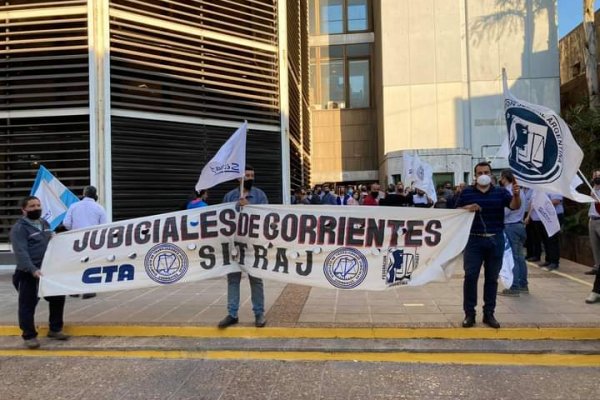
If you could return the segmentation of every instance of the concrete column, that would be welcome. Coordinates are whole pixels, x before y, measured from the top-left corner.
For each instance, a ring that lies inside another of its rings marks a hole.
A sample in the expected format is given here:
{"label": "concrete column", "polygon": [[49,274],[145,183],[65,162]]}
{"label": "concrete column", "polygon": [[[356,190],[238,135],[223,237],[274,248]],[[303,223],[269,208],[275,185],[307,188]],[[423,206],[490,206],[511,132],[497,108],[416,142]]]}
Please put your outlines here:
{"label": "concrete column", "polygon": [[290,193],[291,189],[290,182],[290,154],[289,117],[289,94],[288,67],[287,18],[287,5],[285,0],[280,0],[278,3],[278,39],[279,45],[278,49],[279,61],[279,84],[280,106],[281,119],[280,123],[281,133],[281,149],[282,199],[282,204],[290,204]]}
{"label": "concrete column", "polygon": [[109,15],[109,0],[88,0],[88,34],[89,68],[89,100],[90,134],[90,183],[98,188],[99,202],[105,207],[109,220],[112,221],[112,182],[111,139],[110,71],[110,38]]}

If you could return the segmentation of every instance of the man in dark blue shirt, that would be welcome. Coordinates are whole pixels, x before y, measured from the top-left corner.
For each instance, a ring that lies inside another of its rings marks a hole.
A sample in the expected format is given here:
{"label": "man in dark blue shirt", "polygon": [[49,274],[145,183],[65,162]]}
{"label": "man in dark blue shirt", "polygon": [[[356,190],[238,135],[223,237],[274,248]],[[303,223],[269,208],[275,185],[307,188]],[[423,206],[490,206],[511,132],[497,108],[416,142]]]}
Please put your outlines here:
{"label": "man in dark blue shirt", "polygon": [[476,213],[471,229],[469,239],[464,251],[464,266],[465,274],[463,288],[463,307],[465,314],[465,318],[461,325],[465,328],[475,326],[475,308],[477,304],[477,284],[482,264],[484,268],[484,290],[483,323],[494,328],[501,328],[494,315],[498,283],[498,278],[502,263],[504,248],[504,208],[508,207],[513,210],[520,208],[520,189],[516,181],[513,182],[512,195],[504,188],[496,187],[491,184],[491,165],[486,162],[481,162],[475,166],[474,172],[477,180],[475,185],[465,188],[457,200],[456,206]]}

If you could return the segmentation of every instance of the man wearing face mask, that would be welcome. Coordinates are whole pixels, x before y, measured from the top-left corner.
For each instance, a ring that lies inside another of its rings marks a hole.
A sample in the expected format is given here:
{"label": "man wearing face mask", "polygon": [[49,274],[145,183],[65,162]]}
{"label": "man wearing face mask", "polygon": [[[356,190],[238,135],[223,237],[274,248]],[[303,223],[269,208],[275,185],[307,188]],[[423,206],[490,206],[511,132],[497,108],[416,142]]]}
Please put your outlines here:
{"label": "man wearing face mask", "polygon": [[485,161],[476,165],[474,169],[476,180],[475,185],[465,188],[457,201],[456,206],[476,213],[471,229],[468,241],[464,251],[464,266],[465,274],[463,286],[463,308],[466,316],[461,325],[466,328],[474,326],[476,313],[475,308],[477,304],[477,284],[482,264],[484,268],[484,290],[483,323],[496,329],[501,327],[494,315],[498,283],[498,278],[501,267],[504,250],[504,207],[514,210],[519,209],[521,204],[520,189],[515,179],[512,184],[512,194],[504,188],[493,186],[491,179],[491,165]]}
{"label": "man wearing face mask", "polygon": [[336,197],[337,197],[335,194],[331,193],[329,184],[324,184],[322,187],[323,191],[323,195],[321,199],[321,204],[326,205],[338,205],[337,201]]}
{"label": "man wearing face mask", "polygon": [[588,296],[585,301],[590,304],[600,301],[600,219],[600,201],[597,200],[600,199],[600,169],[593,171],[592,181],[594,193],[592,195],[597,201],[591,204],[588,214],[589,216],[589,232],[590,242],[592,249],[594,261],[594,270],[596,275],[592,291]]}
{"label": "man wearing face mask", "polygon": [[[39,279],[42,275],[41,266],[46,249],[53,234],[47,221],[41,218],[42,210],[40,200],[34,196],[27,196],[21,202],[21,209],[23,216],[15,223],[10,232],[10,239],[16,259],[16,268],[13,277],[13,284],[19,294],[18,299],[18,319],[25,347],[32,349],[38,348],[40,344],[37,338],[37,333],[34,320],[35,311],[38,301],[38,291]],[[49,302],[49,328],[48,337],[57,340],[66,340],[70,337],[62,332],[65,296],[51,296],[44,299]]]}
{"label": "man wearing face mask", "polygon": [[361,205],[370,206],[377,206],[379,203],[380,189],[380,185],[377,183],[373,183],[370,187],[370,193],[364,197],[363,204]]}
{"label": "man wearing face mask", "polygon": [[[269,204],[266,194],[260,189],[253,186],[255,175],[253,167],[246,164],[245,171],[245,175],[243,179],[243,192],[241,195],[239,186],[227,193],[223,198],[223,202],[238,202],[238,206],[244,206],[250,204]],[[238,323],[238,314],[240,298],[240,290],[241,272],[229,273],[227,277],[228,287],[227,296],[228,302],[227,306],[228,310],[228,315],[218,323],[218,328],[224,328]],[[255,316],[255,326],[261,328],[266,325],[266,321],[264,313],[264,289],[262,280],[249,275],[249,279],[251,292],[251,299]]]}

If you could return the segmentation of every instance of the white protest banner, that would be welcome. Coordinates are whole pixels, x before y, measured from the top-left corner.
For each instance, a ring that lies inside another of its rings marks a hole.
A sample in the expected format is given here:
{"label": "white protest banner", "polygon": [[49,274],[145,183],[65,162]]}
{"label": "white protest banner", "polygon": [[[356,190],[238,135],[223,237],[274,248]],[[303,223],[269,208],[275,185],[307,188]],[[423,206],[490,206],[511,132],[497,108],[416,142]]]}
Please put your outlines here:
{"label": "white protest banner", "polygon": [[247,122],[244,122],[240,128],[226,141],[216,154],[205,166],[202,171],[195,187],[196,191],[210,188],[220,183],[234,179],[244,177],[245,171],[246,150]]}
{"label": "white protest banner", "polygon": [[535,190],[531,197],[531,208],[536,212],[548,234],[548,238],[560,231],[560,225],[556,211],[556,210],[550,199],[546,193]]}
{"label": "white protest banner", "polygon": [[244,207],[240,215],[236,242],[246,244],[244,257],[239,259],[240,267],[251,275],[266,279],[325,288],[379,290],[398,285],[420,285],[434,281],[446,281],[451,274],[454,264],[466,245],[474,214],[462,210],[383,207],[355,207],[349,215],[348,209],[334,206],[301,207],[249,205]]}
{"label": "white protest banner", "polygon": [[445,281],[451,276],[453,267],[465,247],[474,215],[464,210],[436,209],[354,207],[350,215],[345,208],[335,206],[297,207],[278,205],[247,205],[237,212],[233,203],[124,221],[60,234],[51,241],[42,268],[44,273],[40,288],[42,296],[130,289],[209,279],[242,269],[257,277],[298,284],[329,288],[379,290],[398,285],[420,285],[433,281]]}
{"label": "white protest banner", "polygon": [[560,194],[569,198],[573,198],[570,185],[580,166],[583,156],[583,152],[573,138],[569,128],[563,119],[552,110],[546,107],[529,103],[513,96],[508,88],[506,73],[503,69],[503,78],[505,114],[508,132],[509,148],[508,162],[519,184],[533,189]]}
{"label": "white protest banner", "polygon": [[76,195],[69,190],[49,171],[44,166],[40,166],[33,186],[31,190],[31,195],[35,196],[40,200],[42,207],[42,218],[46,220],[53,231],[63,220],[70,205],[79,201]]}
{"label": "white protest banner", "polygon": [[57,234],[50,242],[42,264],[43,275],[40,285],[40,296],[48,296],[133,289],[209,279],[241,270],[231,256],[234,246],[233,242],[237,224],[237,215],[234,202],[221,205],[212,206],[134,219]]}

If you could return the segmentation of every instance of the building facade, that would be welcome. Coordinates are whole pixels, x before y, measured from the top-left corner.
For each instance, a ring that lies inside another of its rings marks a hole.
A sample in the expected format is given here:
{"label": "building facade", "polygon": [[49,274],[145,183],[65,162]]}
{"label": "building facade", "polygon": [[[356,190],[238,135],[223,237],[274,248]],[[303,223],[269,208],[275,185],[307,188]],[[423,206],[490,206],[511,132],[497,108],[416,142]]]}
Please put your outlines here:
{"label": "building facade", "polygon": [[[101,202],[115,221],[180,209],[192,191],[203,166],[243,121],[248,120],[247,161],[257,171],[257,185],[264,189],[272,202],[286,201],[292,185],[301,186],[310,179],[310,113],[308,101],[308,60],[307,5],[305,1],[251,0],[5,0],[0,7],[2,84],[0,88],[0,143],[2,158],[0,162],[0,242],[6,242],[9,228],[20,213],[17,201],[29,193],[39,165],[43,165],[78,195],[86,184],[98,185]],[[220,185],[209,191],[209,201],[219,202],[225,192],[233,187],[234,183]]]}
{"label": "building facade", "polygon": [[494,169],[506,168],[505,162],[494,157],[506,133],[503,111],[501,69],[506,68],[511,89],[515,96],[559,110],[559,66],[555,0],[311,0],[309,5],[311,61],[311,99],[313,128],[312,173],[313,183],[326,182],[349,183],[375,181],[390,183],[401,179],[403,153],[416,151],[422,159],[433,166],[435,181],[469,182],[473,165],[482,160],[492,160]]}

